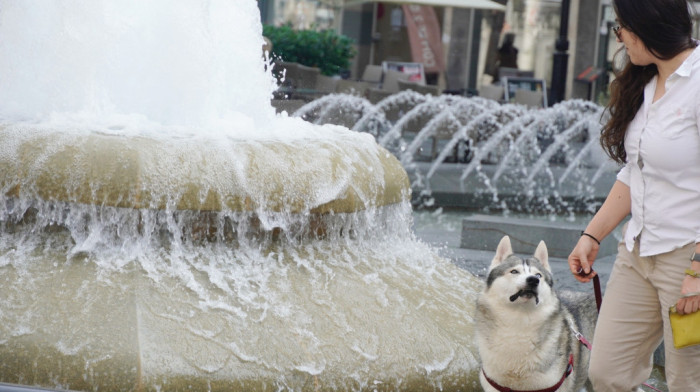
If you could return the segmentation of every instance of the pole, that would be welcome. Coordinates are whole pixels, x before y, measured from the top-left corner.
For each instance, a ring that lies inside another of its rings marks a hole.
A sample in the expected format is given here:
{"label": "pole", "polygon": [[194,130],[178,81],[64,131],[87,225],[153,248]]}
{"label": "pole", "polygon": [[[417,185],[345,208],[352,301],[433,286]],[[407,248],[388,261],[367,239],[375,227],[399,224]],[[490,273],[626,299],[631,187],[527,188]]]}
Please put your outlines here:
{"label": "pole", "polygon": [[370,65],[374,65],[374,61],[376,45],[376,32],[377,24],[376,22],[377,18],[378,6],[377,2],[374,2],[373,5],[372,19],[371,30],[371,40],[370,44],[369,63]]}
{"label": "pole", "polygon": [[555,52],[553,56],[552,81],[551,92],[551,104],[556,104],[564,99],[567,74],[568,53],[567,52],[569,47],[568,34],[569,11],[570,5],[570,0],[562,0],[561,7],[559,36],[555,44]]}
{"label": "pole", "polygon": [[470,86],[469,85],[470,79],[472,72],[472,59],[474,32],[474,24],[475,20],[474,13],[474,9],[469,9],[469,20],[467,37],[466,64],[465,77],[463,89],[465,96],[467,91],[469,91]]}

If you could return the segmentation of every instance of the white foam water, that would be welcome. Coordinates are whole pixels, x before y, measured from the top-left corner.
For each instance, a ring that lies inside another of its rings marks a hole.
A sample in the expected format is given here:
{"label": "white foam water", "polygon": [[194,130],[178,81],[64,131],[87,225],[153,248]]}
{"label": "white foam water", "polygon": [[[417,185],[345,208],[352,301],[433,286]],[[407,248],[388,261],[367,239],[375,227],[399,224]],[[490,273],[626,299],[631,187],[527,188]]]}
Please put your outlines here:
{"label": "white foam water", "polygon": [[249,122],[259,126],[275,116],[269,103],[275,82],[266,70],[262,49],[262,29],[256,2],[215,0],[193,2],[188,0],[118,1],[9,1],[0,2],[0,102],[0,116],[5,122],[22,120],[64,122],[112,123],[116,126],[127,127],[132,123],[208,129]]}

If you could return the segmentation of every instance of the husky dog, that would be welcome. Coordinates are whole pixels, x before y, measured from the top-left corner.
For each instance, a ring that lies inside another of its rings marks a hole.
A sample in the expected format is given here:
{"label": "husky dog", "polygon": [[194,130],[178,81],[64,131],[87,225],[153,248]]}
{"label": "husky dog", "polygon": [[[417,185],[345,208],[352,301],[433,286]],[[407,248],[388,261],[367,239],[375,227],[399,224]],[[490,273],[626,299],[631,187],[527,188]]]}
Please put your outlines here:
{"label": "husky dog", "polygon": [[477,299],[476,326],[476,341],[482,363],[480,375],[481,385],[485,391],[580,391],[583,387],[592,391],[587,375],[590,353],[585,344],[592,340],[597,314],[594,296],[576,292],[563,292],[558,296],[553,289],[553,279],[548,260],[548,252],[545,244],[542,240],[535,250],[534,257],[524,259],[513,255],[510,239],[506,235],[500,242],[490,266],[485,288]]}

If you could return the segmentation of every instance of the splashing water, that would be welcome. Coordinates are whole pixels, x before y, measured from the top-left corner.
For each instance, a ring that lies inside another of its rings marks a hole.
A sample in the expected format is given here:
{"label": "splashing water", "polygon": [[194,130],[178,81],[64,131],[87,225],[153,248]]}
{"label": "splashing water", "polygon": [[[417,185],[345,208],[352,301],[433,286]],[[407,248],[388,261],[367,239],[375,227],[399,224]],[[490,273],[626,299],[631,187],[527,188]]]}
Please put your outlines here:
{"label": "splashing water", "polygon": [[596,211],[614,180],[616,168],[605,156],[597,141],[603,109],[589,101],[569,100],[546,109],[529,109],[522,105],[502,104],[478,97],[442,96],[434,97],[403,90],[373,105],[364,98],[341,94],[330,95],[301,107],[294,115],[317,124],[339,124],[374,135],[380,144],[397,156],[410,175],[416,206],[453,206],[494,210],[558,214]]}
{"label": "splashing water", "polygon": [[0,116],[7,120],[27,119],[31,120],[70,116],[97,126],[114,121],[117,125],[127,121],[153,122],[157,124],[209,129],[218,124],[239,125],[250,122],[257,127],[272,117],[268,104],[274,85],[264,70],[262,56],[250,56],[261,51],[262,43],[261,28],[255,2],[210,1],[193,3],[188,1],[152,1],[146,3],[132,0],[120,2],[98,1],[3,2],[0,24],[3,37],[0,47],[0,68],[7,72],[1,74]]}

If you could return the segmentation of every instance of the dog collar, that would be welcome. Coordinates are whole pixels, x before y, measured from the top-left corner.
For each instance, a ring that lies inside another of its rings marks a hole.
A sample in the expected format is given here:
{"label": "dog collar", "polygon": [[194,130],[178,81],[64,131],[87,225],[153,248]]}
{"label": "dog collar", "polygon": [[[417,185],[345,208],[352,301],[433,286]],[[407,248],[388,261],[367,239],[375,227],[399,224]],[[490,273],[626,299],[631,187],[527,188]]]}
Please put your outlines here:
{"label": "dog collar", "polygon": [[568,363],[564,373],[562,377],[557,384],[551,387],[545,389],[533,390],[517,390],[502,386],[487,376],[484,369],[482,367],[482,372],[485,378],[489,383],[493,387],[500,392],[554,392],[558,390],[561,386],[567,377],[572,373],[573,369],[574,362],[574,358],[573,354],[570,354]]}

